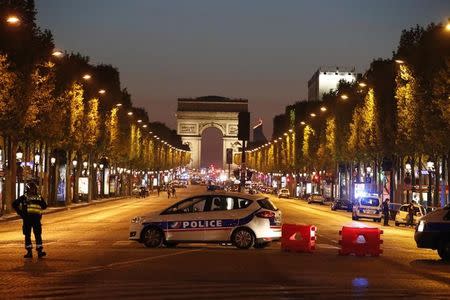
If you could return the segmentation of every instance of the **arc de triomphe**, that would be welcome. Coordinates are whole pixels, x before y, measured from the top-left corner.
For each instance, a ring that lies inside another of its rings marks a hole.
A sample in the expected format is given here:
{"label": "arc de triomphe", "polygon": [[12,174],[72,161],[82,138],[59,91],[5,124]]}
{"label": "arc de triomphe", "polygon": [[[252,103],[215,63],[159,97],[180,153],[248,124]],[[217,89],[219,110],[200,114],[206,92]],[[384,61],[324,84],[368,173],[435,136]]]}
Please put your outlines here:
{"label": "arc de triomphe", "polygon": [[[233,99],[217,96],[207,96],[195,98],[182,98],[178,99],[177,116],[177,133],[181,136],[183,143],[188,145],[191,150],[191,159],[190,168],[199,168],[201,161],[201,146],[202,134],[205,129],[212,127],[219,129],[223,136],[223,169],[227,169],[226,160],[226,148],[232,148],[235,154],[241,146],[241,142],[237,139],[238,127],[238,113],[248,111],[248,100],[244,99]],[[232,164],[232,168],[237,167]]]}

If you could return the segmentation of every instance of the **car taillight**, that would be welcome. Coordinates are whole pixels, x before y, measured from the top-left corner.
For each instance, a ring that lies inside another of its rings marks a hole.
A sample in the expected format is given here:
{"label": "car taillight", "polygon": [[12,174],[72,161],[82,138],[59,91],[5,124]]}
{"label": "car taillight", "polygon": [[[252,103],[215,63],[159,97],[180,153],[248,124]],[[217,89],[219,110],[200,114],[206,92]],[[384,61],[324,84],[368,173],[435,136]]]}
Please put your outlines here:
{"label": "car taillight", "polygon": [[256,212],[256,216],[262,218],[271,218],[275,217],[275,213],[274,212],[266,211],[262,211],[257,213]]}

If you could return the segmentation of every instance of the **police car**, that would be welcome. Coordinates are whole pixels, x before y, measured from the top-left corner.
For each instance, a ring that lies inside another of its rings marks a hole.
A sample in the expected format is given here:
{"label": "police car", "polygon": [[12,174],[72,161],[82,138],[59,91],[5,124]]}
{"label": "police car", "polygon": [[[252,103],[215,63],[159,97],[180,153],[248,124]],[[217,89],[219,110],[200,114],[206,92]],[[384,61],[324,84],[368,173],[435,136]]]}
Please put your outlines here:
{"label": "police car", "polygon": [[353,206],[352,217],[353,220],[359,220],[360,218],[364,218],[373,219],[374,222],[381,222],[382,214],[381,202],[377,196],[362,196],[364,197],[357,198]]}
{"label": "police car", "polygon": [[445,207],[434,211],[421,218],[415,232],[415,240],[419,248],[427,248],[435,250],[437,249],[439,255],[443,260],[450,261],[450,204]]}
{"label": "police car", "polygon": [[226,242],[230,242],[238,248],[245,249],[252,247],[262,248],[270,244],[270,242],[281,238],[281,213],[269,199],[263,196],[238,193],[218,192],[211,192],[190,197],[180,201],[163,210],[146,215],[136,217],[131,220],[129,239],[139,241],[147,247],[159,247],[163,245],[171,248],[181,242]]}

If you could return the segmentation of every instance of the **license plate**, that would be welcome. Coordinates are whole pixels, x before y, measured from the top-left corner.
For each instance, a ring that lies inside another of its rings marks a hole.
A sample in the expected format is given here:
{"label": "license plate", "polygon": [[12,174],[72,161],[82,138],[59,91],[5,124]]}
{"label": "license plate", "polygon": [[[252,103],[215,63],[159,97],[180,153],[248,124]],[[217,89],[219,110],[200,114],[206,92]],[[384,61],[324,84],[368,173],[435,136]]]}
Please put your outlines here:
{"label": "license plate", "polygon": [[365,210],[365,213],[368,214],[374,214],[374,211],[372,210]]}

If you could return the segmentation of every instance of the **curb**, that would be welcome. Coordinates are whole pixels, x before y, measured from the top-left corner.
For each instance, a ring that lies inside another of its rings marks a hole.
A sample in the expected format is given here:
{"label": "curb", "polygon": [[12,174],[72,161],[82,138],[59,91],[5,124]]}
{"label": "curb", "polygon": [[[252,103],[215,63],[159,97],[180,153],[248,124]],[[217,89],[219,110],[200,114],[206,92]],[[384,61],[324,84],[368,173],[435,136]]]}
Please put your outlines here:
{"label": "curb", "polygon": [[[87,207],[93,205],[97,205],[110,202],[115,201],[121,200],[130,197],[128,196],[122,196],[120,197],[108,198],[104,200],[94,200],[91,202],[76,204],[76,203],[68,206],[60,207],[50,207],[49,206],[50,210],[44,210],[43,215],[51,214],[60,212],[65,211]],[[0,223],[2,223],[22,219],[16,214],[14,213],[3,216],[0,216]]]}

